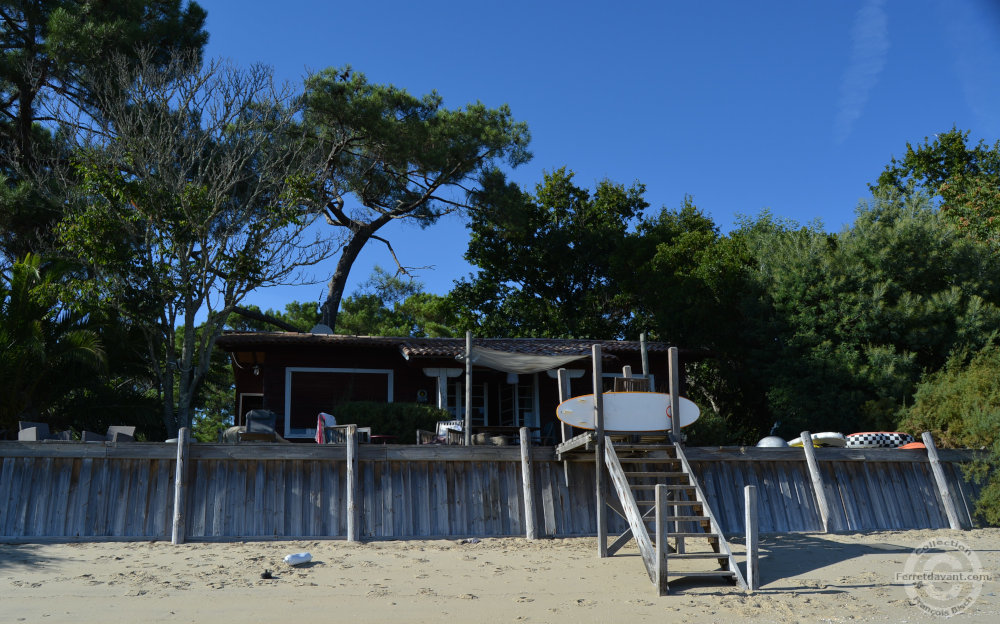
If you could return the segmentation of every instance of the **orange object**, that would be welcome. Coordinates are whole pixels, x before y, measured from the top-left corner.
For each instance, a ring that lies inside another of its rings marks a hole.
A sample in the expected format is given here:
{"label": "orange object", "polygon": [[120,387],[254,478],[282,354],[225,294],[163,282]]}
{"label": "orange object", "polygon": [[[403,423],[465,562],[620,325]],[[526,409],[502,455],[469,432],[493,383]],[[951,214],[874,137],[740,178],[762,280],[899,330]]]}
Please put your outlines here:
{"label": "orange object", "polygon": [[913,442],[908,444],[897,447],[897,448],[910,450],[915,449],[924,449],[927,447],[921,442]]}

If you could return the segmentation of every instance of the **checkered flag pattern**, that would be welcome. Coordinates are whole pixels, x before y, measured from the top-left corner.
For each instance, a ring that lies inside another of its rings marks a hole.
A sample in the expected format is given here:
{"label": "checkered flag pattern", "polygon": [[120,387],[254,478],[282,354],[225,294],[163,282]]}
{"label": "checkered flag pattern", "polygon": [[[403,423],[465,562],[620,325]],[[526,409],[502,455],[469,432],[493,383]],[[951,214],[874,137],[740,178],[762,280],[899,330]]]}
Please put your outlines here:
{"label": "checkered flag pattern", "polygon": [[847,444],[847,448],[895,448],[915,441],[910,434],[894,432],[874,432],[872,433],[857,433],[846,436]]}

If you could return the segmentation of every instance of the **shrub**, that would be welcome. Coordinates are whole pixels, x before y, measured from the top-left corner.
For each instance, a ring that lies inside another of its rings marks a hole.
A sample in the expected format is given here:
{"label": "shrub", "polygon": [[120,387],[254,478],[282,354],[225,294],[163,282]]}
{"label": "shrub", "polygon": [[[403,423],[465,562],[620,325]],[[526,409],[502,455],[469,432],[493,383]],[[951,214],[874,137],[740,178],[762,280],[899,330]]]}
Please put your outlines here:
{"label": "shrub", "polygon": [[411,403],[385,403],[360,401],[345,403],[338,406],[332,412],[339,424],[354,424],[371,427],[372,434],[396,436],[396,443],[411,444],[415,442],[417,429],[434,431],[437,421],[453,419],[449,412],[430,405]]}
{"label": "shrub", "polygon": [[901,428],[918,434],[922,431],[930,431],[943,446],[982,449],[987,452],[965,468],[966,476],[979,484],[985,483],[976,501],[975,513],[978,518],[994,525],[1000,524],[1000,384],[996,383],[1000,375],[1000,348],[993,344],[970,357],[964,353],[955,354],[942,370],[927,375],[917,388],[912,406],[902,411]]}

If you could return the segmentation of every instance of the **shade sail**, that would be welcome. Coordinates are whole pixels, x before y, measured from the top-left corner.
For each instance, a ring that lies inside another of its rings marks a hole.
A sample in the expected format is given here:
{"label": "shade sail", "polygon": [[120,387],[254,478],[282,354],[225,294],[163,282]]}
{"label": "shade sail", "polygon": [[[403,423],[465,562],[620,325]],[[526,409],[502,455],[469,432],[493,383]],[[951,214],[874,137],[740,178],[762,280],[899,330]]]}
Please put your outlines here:
{"label": "shade sail", "polygon": [[509,373],[527,374],[545,371],[561,367],[571,362],[589,357],[589,353],[552,355],[520,353],[501,351],[477,346],[473,346],[471,350],[471,362],[476,365],[482,366]]}

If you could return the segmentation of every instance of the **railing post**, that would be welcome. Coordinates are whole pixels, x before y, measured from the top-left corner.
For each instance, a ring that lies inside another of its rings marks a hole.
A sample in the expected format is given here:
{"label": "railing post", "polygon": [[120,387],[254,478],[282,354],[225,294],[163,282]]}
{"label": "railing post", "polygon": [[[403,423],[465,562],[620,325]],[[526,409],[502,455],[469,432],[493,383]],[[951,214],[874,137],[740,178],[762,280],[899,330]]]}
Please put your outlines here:
{"label": "railing post", "polygon": [[607,557],[607,515],[606,502],[607,488],[604,465],[605,459],[605,439],[603,405],[602,356],[600,344],[593,344],[592,349],[594,398],[595,402],[595,462],[596,498],[598,545],[599,557],[603,558]]}
{"label": "railing post", "polygon": [[933,475],[949,521],[950,528],[954,530],[962,530],[962,526],[957,513],[947,480],[940,462],[935,444],[931,432],[923,432],[922,436],[922,440],[926,448]]}
{"label": "railing post", "polygon": [[816,458],[810,431],[802,431],[801,438],[813,489],[819,510],[824,534],[829,531],[830,523],[830,510],[822,477]]}
{"label": "railing post", "polygon": [[472,369],[471,356],[472,336],[471,331],[466,331],[466,359],[465,363],[466,367],[465,372],[465,406],[464,429],[464,441],[466,447],[471,446],[472,442],[471,423],[471,389]]}
{"label": "railing post", "polygon": [[745,499],[745,514],[747,586],[750,592],[759,589],[759,557],[758,526],[758,510],[756,486],[748,485],[744,487]]}
{"label": "railing post", "polygon": [[668,522],[666,518],[669,512],[668,507],[667,487],[663,484],[657,484],[655,491],[655,573],[658,595],[663,596],[668,593],[668,580],[667,576],[668,568],[667,556],[668,550]]}
{"label": "railing post", "polygon": [[186,508],[186,492],[187,458],[189,450],[189,429],[185,427],[180,429],[177,444],[177,455],[175,471],[175,484],[174,511],[172,527],[172,536],[171,540],[173,544],[183,544],[186,536],[186,521],[185,516]]}
{"label": "railing post", "polygon": [[346,474],[347,540],[352,543],[360,540],[360,526],[358,510],[359,475],[358,452],[357,425],[347,425],[346,438]]}
{"label": "railing post", "polygon": [[536,516],[531,451],[530,430],[526,427],[521,427],[519,431],[520,435],[521,461],[525,517],[526,537],[529,541],[537,539]]}

